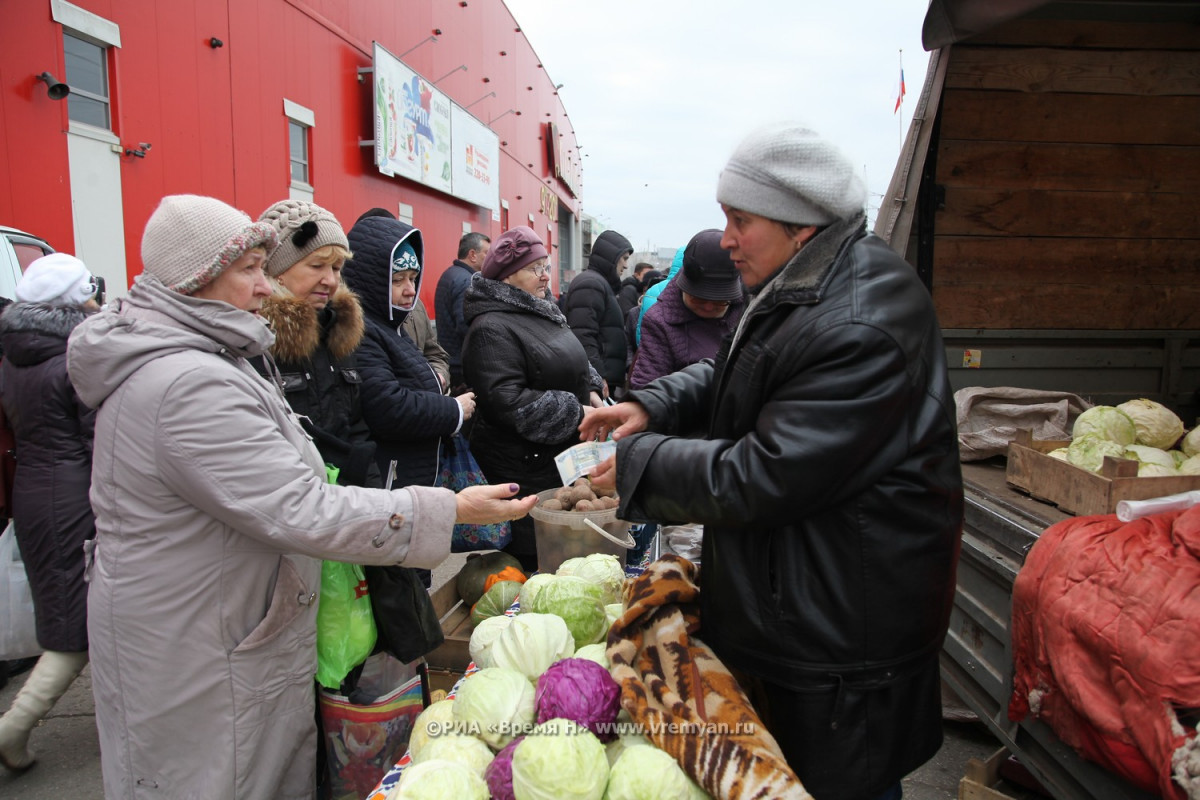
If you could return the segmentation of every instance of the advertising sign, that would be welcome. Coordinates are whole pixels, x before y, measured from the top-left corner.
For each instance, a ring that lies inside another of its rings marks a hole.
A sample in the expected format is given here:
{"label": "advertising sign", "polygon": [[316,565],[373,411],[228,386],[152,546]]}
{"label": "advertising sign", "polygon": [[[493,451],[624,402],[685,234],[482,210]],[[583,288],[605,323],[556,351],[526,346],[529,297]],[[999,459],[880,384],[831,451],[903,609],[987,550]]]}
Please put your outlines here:
{"label": "advertising sign", "polygon": [[374,85],[375,163],[383,174],[407,178],[443,192],[451,193],[451,101],[422,77],[402,63],[376,42],[374,48]]}
{"label": "advertising sign", "polygon": [[452,105],[452,194],[464,200],[489,209],[499,210],[499,140],[495,133],[461,107]]}

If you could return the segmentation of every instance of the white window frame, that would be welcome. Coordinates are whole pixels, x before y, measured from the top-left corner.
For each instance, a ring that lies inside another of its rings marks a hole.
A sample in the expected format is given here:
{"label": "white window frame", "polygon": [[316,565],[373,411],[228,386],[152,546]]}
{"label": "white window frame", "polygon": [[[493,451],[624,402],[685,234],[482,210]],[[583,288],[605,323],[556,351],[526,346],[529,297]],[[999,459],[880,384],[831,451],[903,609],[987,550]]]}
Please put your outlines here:
{"label": "white window frame", "polygon": [[80,90],[74,90],[77,95],[105,103],[107,107],[108,128],[100,128],[72,119],[69,127],[74,132],[116,143],[118,140],[114,132],[115,122],[113,118],[111,97],[112,76],[109,70],[107,48],[121,48],[120,28],[117,24],[64,0],[50,0],[51,19],[63,26],[63,33],[95,44],[106,51],[103,55],[106,84],[109,88],[109,95],[102,98]]}
{"label": "white window frame", "polygon": [[[288,122],[289,198],[312,202],[315,190],[312,184],[312,136],[310,132],[315,126],[315,113],[308,108],[285,98],[283,102],[284,114]],[[306,152],[305,157],[306,171],[309,181],[301,181],[291,177],[291,166],[294,161],[291,149],[291,127],[293,123],[305,129]]]}

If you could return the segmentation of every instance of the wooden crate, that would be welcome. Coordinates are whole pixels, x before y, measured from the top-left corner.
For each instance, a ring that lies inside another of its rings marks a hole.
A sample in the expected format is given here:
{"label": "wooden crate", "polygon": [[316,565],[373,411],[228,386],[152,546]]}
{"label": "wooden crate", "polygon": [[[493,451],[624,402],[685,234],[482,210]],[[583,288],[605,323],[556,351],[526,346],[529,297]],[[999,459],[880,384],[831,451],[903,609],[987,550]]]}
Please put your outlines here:
{"label": "wooden crate", "polygon": [[440,670],[462,674],[470,664],[469,642],[473,627],[469,615],[470,609],[458,596],[455,579],[451,579],[435,591],[431,597],[435,609],[439,617],[445,638],[444,643],[426,656],[426,660],[432,670]]}
{"label": "wooden crate", "polygon": [[1005,793],[996,788],[1000,778],[999,774],[1001,765],[1009,756],[1009,751],[1005,748],[1000,748],[984,762],[972,757],[968,762],[958,788],[958,800],[1012,800],[1012,796]]}
{"label": "wooden crate", "polygon": [[1120,500],[1140,500],[1170,495],[1200,489],[1200,476],[1137,477],[1137,461],[1106,457],[1100,473],[1093,473],[1062,460],[1045,455],[1052,451],[1069,445],[1071,441],[1051,440],[1034,440],[1030,431],[1022,429],[1009,445],[1006,478],[1008,484],[1038,500],[1055,505],[1065,512],[1076,515],[1085,515],[1114,513]]}

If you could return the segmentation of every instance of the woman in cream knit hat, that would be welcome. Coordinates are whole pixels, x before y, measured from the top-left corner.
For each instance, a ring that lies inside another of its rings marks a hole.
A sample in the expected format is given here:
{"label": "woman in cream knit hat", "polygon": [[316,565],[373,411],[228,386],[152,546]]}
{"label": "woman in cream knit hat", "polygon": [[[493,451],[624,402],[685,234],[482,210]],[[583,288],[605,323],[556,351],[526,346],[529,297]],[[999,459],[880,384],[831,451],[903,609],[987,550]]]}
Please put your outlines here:
{"label": "woman in cream knit hat", "polygon": [[718,180],[717,199],[727,219],[722,241],[752,296],[740,323],[714,362],[694,365],[632,392],[628,403],[592,412],[580,426],[584,439],[611,433],[618,440],[616,460],[600,467],[593,481],[615,482],[622,503],[617,516],[630,521],[693,521],[703,524],[703,639],[726,664],[744,673],[766,724],[793,770],[813,797],[865,799],[900,796],[900,779],[938,751],[941,741],[939,651],[947,629],[962,516],[962,498],[954,410],[941,334],[928,291],[913,268],[865,228],[865,190],[850,158],[803,124],[783,123],[756,130],[737,147]]}
{"label": "woman in cream knit hat", "polygon": [[142,245],[144,271],[127,295],[76,328],[68,347],[68,371],[82,401],[97,410],[92,495],[97,535],[89,557],[89,641],[106,798],[133,797],[152,791],[170,797],[311,797],[314,787],[316,624],[321,559],[432,568],[447,556],[454,522],[494,522],[524,515],[536,499],[510,500],[516,486],[480,487],[460,493],[420,486],[390,491],[327,484],[324,460],[274,384],[262,379],[246,361],[267,352],[274,338],[257,313],[271,291],[264,269],[278,233],[215,198],[178,194],[164,198],[146,225]]}

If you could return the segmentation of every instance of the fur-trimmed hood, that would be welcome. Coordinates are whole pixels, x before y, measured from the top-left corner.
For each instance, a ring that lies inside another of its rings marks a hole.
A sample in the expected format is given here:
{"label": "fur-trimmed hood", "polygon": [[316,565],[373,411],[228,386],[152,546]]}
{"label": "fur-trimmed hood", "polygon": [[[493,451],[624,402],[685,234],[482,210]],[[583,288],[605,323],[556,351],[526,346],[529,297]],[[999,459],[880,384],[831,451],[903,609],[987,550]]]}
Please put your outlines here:
{"label": "fur-trimmed hood", "polygon": [[0,339],[5,357],[17,365],[24,366],[40,363],[65,351],[69,335],[90,313],[77,306],[53,306],[41,303],[16,302],[8,306],[0,318]]}
{"label": "fur-trimmed hood", "polygon": [[523,290],[506,283],[486,278],[481,273],[474,273],[464,295],[464,317],[468,325],[476,317],[487,312],[531,314],[544,318],[562,327],[568,327],[565,316],[556,303],[534,296]]}
{"label": "fur-trimmed hood", "polygon": [[275,342],[271,349],[272,355],[279,361],[291,363],[309,359],[323,340],[334,360],[341,360],[356,350],[362,340],[364,325],[362,310],[357,295],[345,286],[339,286],[332,296],[326,308],[319,312],[303,300],[289,294],[277,294],[265,300],[260,313],[275,334]]}

